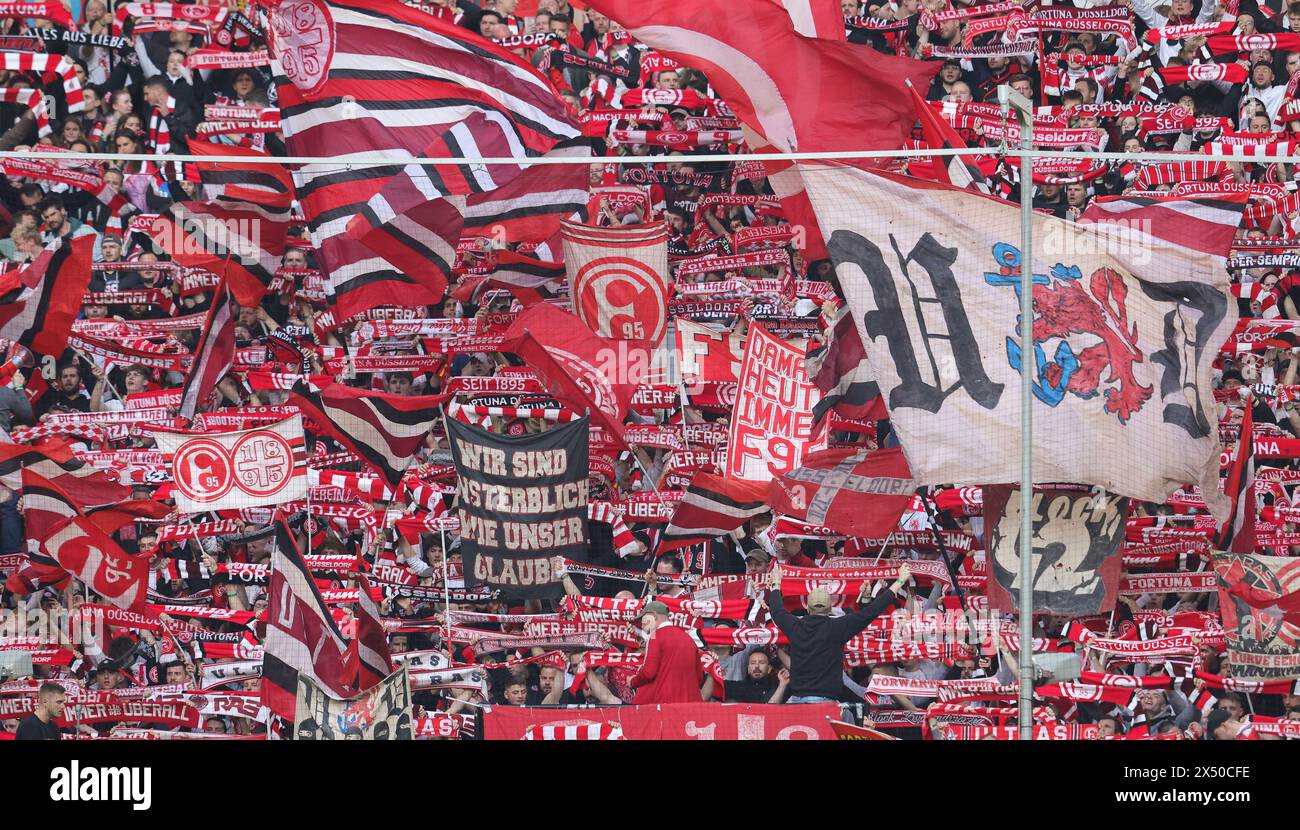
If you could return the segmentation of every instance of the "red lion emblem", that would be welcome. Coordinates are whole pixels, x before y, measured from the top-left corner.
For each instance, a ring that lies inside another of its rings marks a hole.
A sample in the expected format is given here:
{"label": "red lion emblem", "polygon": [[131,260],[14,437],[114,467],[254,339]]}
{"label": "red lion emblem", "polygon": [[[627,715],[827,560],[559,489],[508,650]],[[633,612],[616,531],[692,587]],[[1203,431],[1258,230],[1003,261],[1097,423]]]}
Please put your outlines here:
{"label": "red lion emblem", "polygon": [[[1047,285],[1034,284],[1033,289],[1034,311],[1034,339],[1036,344],[1055,338],[1074,344],[1089,334],[1098,337],[1102,341],[1073,350],[1079,366],[1070,376],[1066,390],[1085,399],[1105,391],[1105,411],[1116,415],[1124,423],[1152,397],[1152,387],[1139,384],[1134,375],[1134,364],[1142,361],[1144,357],[1137,347],[1137,326],[1128,321],[1126,305],[1127,288],[1121,275],[1112,269],[1104,268],[1094,272],[1089,281],[1089,293],[1085,292],[1079,280],[1054,281]],[[1042,380],[1054,385],[1060,381],[1061,367],[1054,361],[1048,364]],[[1103,374],[1109,366],[1109,374],[1103,379]]]}
{"label": "red lion emblem", "polygon": [[[1032,387],[1036,397],[1050,406],[1057,406],[1068,392],[1084,400],[1105,394],[1105,411],[1125,423],[1152,397],[1153,386],[1140,384],[1134,374],[1134,366],[1146,358],[1137,346],[1137,325],[1129,320],[1126,304],[1128,290],[1121,273],[1107,267],[1094,271],[1085,290],[1079,267],[1056,264],[1048,275],[1035,274],[1032,281],[1034,360],[1038,375]],[[984,273],[987,285],[1012,286],[1020,296],[1020,251],[1012,245],[1000,243],[993,248],[999,271]],[[1018,339],[1007,337],[1006,346],[1010,365],[1019,370],[1022,357]]]}

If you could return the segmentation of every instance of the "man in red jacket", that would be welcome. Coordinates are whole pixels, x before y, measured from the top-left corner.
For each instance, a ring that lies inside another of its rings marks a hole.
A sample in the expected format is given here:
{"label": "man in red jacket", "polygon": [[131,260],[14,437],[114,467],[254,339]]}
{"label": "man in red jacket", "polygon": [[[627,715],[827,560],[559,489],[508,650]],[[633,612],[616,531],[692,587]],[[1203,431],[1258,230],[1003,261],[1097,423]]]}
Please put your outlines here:
{"label": "man in red jacket", "polygon": [[635,698],[635,704],[698,702],[702,700],[700,688],[703,681],[703,671],[700,665],[698,649],[687,633],[669,620],[669,608],[663,602],[653,601],[645,605],[641,619],[642,629],[650,636],[643,665],[630,682],[631,687],[639,689]]}

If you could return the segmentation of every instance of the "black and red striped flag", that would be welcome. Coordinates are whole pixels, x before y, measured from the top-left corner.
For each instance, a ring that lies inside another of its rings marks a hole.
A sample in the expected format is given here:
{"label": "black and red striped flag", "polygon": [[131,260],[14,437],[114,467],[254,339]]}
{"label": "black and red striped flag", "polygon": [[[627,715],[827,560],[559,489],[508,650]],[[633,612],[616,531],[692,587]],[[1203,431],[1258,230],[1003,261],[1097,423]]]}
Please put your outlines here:
{"label": "black and red striped flag", "polygon": [[421,447],[434,422],[440,415],[439,409],[449,399],[450,395],[406,396],[371,392],[332,383],[316,391],[304,383],[296,383],[291,391],[290,400],[326,434],[336,438],[381,475],[390,488],[396,489],[415,454]]}
{"label": "black and red striped flag", "polygon": [[1229,517],[1220,529],[1216,543],[1216,549],[1236,553],[1253,553],[1255,545],[1257,508],[1254,483],[1256,474],[1253,441],[1253,426],[1252,401],[1248,395],[1245,404],[1237,452],[1229,468],[1224,485],[1224,493],[1231,502]]}
{"label": "black and red striped flag", "polygon": [[216,295],[210,308],[194,355],[194,359],[185,380],[178,413],[181,418],[193,419],[201,402],[207,398],[233,364],[235,355],[235,317],[229,292],[224,281],[216,290]]}
{"label": "black and red striped flag", "polygon": [[481,303],[485,291],[492,289],[507,290],[526,307],[556,297],[564,283],[566,272],[564,263],[545,261],[504,249],[493,255],[494,270],[486,277],[465,277],[452,292],[452,296],[462,302]]}
{"label": "black and red striped flag", "polygon": [[348,647],[284,521],[277,521],[275,528],[275,544],[271,557],[271,574],[267,592],[269,600],[263,662],[261,702],[275,714],[290,721],[294,719],[299,675],[305,675],[339,699],[350,697],[355,691],[349,670]]}
{"label": "black and red striped flag", "polygon": [[223,275],[230,292],[243,307],[257,306],[268,289],[285,253],[294,197],[292,177],[283,165],[253,161],[268,158],[267,154],[250,149],[190,139],[189,146],[192,154],[206,156],[238,156],[250,159],[246,162],[194,162],[202,185],[203,200],[178,202],[171,206],[171,215],[157,218],[149,233],[156,243],[179,263]]}
{"label": "black and red striped flag", "polygon": [[[588,200],[588,168],[584,164],[534,164],[508,182],[492,190],[467,196],[462,211],[464,222],[462,237],[503,237],[510,242],[541,242],[558,233],[560,220],[578,215],[585,220]],[[545,154],[544,158],[590,158],[592,153],[590,146],[575,142],[564,142]]]}
{"label": "black and red striped flag", "polygon": [[418,275],[424,289],[441,297],[446,290],[449,275],[456,261],[456,244],[462,234],[463,221],[460,210],[463,199],[429,198],[422,189],[422,183],[415,180],[405,171],[396,176],[384,190],[371,199],[350,222],[348,232],[354,239],[408,275]]}
{"label": "black and red striped flag", "polygon": [[57,358],[65,351],[73,322],[80,310],[82,297],[90,281],[95,236],[91,235],[55,239],[25,268],[0,276],[0,338],[18,343],[32,351]]}
{"label": "black and red striped flag", "polygon": [[357,691],[364,691],[380,683],[393,671],[387,636],[382,622],[380,609],[371,593],[370,583],[364,575],[358,575],[357,582],[359,593],[356,636],[351,645],[357,655]]}
{"label": "black and red striped flag", "polygon": [[[579,136],[577,126],[547,79],[524,59],[466,29],[392,0],[270,1],[272,69],[275,73],[285,137],[291,155],[335,158],[335,163],[304,165],[294,173],[298,194],[333,292],[337,318],[344,319],[401,296],[408,306],[437,302],[445,286],[429,267],[413,273],[402,272],[347,232],[348,224],[404,167],[401,161],[422,153],[447,130],[479,112],[506,129],[514,158],[546,153],[558,141]],[[339,167],[354,155],[394,158],[393,165],[363,166],[340,172]]]}
{"label": "black and red striped flag", "polygon": [[819,429],[823,419],[833,410],[845,418],[879,420],[887,417],[887,412],[858,329],[849,307],[845,305],[841,308],[826,334],[825,342],[809,350],[805,359],[805,368],[808,379],[823,392],[822,399],[813,407],[813,430]]}
{"label": "black and red striped flag", "polygon": [[736,530],[751,518],[770,510],[766,500],[767,483],[732,479],[700,469],[696,471],[685,493],[678,503],[668,525],[661,536],[658,551],[663,552],[690,545],[708,541]]}

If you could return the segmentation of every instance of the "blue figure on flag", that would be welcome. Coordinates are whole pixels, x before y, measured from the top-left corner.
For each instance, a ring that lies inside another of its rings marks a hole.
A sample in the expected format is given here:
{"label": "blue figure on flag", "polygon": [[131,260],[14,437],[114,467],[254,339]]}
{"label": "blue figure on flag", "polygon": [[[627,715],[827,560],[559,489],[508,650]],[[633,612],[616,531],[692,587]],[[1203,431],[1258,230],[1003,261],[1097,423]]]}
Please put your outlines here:
{"label": "blue figure on flag", "polygon": [[[1034,314],[1033,328],[1035,376],[1032,389],[1037,398],[1052,407],[1058,406],[1069,392],[1084,400],[1105,392],[1105,410],[1125,424],[1152,397],[1152,386],[1139,384],[1134,374],[1134,366],[1146,359],[1137,346],[1137,323],[1129,324],[1126,305],[1127,287],[1122,276],[1110,267],[1093,271],[1085,291],[1080,267],[1055,264],[1049,273],[1032,275]],[[1020,272],[1022,257],[1019,248],[1004,242],[992,246],[998,271],[984,273],[987,285],[1013,287],[1019,300],[1021,291]],[[1019,371],[1023,354],[1017,338],[1005,338],[1009,364]],[[1057,341],[1052,359],[1047,358],[1048,344]]]}

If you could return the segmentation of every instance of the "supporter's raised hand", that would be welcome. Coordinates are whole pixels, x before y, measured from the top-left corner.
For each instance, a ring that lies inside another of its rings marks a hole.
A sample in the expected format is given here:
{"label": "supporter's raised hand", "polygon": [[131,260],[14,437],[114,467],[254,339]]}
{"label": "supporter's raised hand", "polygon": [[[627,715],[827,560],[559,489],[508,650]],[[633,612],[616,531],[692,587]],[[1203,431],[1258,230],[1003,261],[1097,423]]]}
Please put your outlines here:
{"label": "supporter's raised hand", "polygon": [[912,572],[908,564],[905,562],[899,565],[898,574],[895,581],[891,587],[892,593],[899,594],[904,589],[911,577]]}

